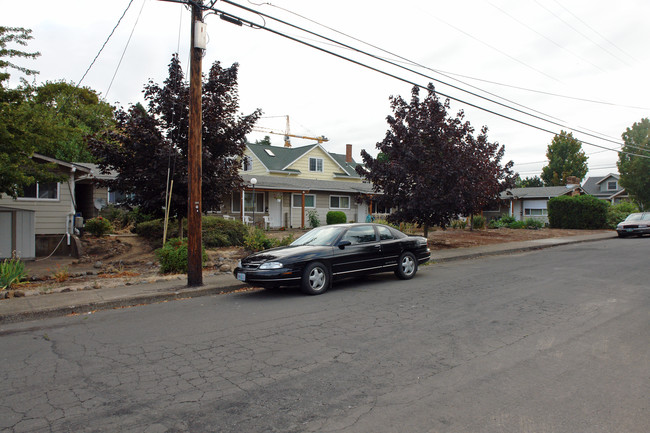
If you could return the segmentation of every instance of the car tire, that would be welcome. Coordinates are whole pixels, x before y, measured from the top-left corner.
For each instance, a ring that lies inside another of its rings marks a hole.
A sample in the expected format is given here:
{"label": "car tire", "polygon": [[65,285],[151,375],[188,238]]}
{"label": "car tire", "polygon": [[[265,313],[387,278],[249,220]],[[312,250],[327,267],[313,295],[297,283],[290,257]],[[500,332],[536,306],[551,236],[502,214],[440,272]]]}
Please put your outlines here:
{"label": "car tire", "polygon": [[407,280],[413,278],[417,272],[418,266],[418,262],[414,254],[410,252],[403,252],[398,261],[398,266],[395,271],[395,275],[399,278],[403,280]]}
{"label": "car tire", "polygon": [[622,233],[618,233],[618,237],[620,238],[624,238],[628,236],[627,235]]}
{"label": "car tire", "polygon": [[301,282],[301,289],[303,293],[311,295],[318,295],[324,293],[329,288],[330,282],[330,275],[327,266],[320,262],[312,262],[304,270]]}

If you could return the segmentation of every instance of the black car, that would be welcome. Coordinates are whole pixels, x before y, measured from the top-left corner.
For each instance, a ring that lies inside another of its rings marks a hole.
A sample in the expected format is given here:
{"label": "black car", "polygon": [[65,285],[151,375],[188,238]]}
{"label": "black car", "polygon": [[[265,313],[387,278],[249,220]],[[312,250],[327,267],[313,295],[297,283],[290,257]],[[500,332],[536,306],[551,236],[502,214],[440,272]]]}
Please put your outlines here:
{"label": "black car", "polygon": [[389,226],[369,223],[354,223],[322,226],[309,231],[288,246],[271,249],[253,254],[241,260],[234,272],[236,278],[251,285],[269,288],[283,286],[299,286],[304,293],[315,295],[323,293],[330,287],[333,280],[373,273],[392,271],[401,279],[410,279],[417,273],[418,265],[429,261],[430,255],[426,238],[419,236],[409,236]]}
{"label": "black car", "polygon": [[645,212],[641,213],[631,213],[625,220],[618,224],[616,229],[619,237],[625,237],[633,235],[641,236],[645,234],[650,234],[650,212]]}

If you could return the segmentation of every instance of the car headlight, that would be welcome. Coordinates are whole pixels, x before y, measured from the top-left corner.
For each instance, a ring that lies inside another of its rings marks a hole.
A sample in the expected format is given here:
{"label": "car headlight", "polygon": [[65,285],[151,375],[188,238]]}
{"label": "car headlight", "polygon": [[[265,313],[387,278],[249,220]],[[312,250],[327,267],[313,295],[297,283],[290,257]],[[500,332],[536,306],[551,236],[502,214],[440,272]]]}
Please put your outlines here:
{"label": "car headlight", "polygon": [[240,259],[237,263],[237,267],[240,268],[242,268],[242,262]]}
{"label": "car headlight", "polygon": [[279,269],[283,267],[283,264],[280,262],[266,262],[262,264],[259,267],[260,270],[275,269]]}

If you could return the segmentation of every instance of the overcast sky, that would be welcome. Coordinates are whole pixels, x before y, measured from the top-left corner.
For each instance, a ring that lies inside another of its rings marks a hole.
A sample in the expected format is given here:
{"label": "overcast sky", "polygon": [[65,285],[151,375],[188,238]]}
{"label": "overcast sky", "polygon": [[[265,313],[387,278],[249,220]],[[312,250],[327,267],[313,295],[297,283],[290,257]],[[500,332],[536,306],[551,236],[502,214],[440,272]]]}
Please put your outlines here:
{"label": "overcast sky", "polygon": [[[553,122],[546,122],[434,81],[439,92],[552,132],[569,129],[584,142],[583,148],[589,156],[589,177],[616,172],[617,153],[587,144],[619,149],[622,133],[635,122],[650,115],[650,88],[647,75],[650,64],[650,25],[650,2],[646,0],[504,0],[428,1],[340,0],[318,1],[281,0],[257,4],[243,0],[238,3],[384,58],[410,69]],[[209,39],[203,62],[204,73],[217,59],[227,66],[238,61],[241,111],[247,113],[261,107],[265,116],[258,125],[282,132],[285,128],[285,117],[271,117],[290,115],[291,134],[329,137],[325,149],[345,154],[345,144],[352,144],[356,161],[362,148],[375,155],[375,144],[385,136],[390,94],[410,98],[411,85],[260,29],[234,26],[213,14],[205,17]],[[142,101],[142,89],[149,79],[162,83],[172,54],[178,51],[183,65],[188,65],[190,13],[186,6],[157,0],[135,0],[81,84],[93,88],[110,103],[126,106]],[[21,65],[41,71],[36,81],[61,80],[79,82],[131,0],[36,0],[29,2],[0,0],[3,26],[32,28],[34,38],[27,49],[42,53],[36,61],[21,61]],[[512,159],[522,177],[539,175],[546,162],[545,152],[554,135],[456,101],[451,101],[452,115],[461,109],[476,130],[488,125],[488,138],[506,146],[506,160]],[[214,7],[424,86],[433,79],[321,42],[315,37],[217,0]],[[273,145],[283,145],[281,135],[271,135]],[[309,144],[308,140],[292,139],[293,147]],[[251,142],[267,134],[250,134]]]}

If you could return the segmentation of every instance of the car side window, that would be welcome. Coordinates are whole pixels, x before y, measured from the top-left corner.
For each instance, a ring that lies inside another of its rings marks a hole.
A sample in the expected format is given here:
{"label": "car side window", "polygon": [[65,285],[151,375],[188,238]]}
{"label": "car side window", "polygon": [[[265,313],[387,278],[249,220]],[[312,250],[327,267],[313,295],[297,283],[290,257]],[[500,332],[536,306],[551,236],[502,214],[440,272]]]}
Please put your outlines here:
{"label": "car side window", "polygon": [[375,242],[376,238],[374,228],[371,226],[356,226],[350,228],[345,234],[341,240],[344,241],[350,241],[352,245],[360,244],[364,243]]}
{"label": "car side window", "polygon": [[648,214],[644,214],[642,219],[645,220],[650,220],[650,213],[646,213]]}
{"label": "car side window", "polygon": [[380,240],[387,240],[394,239],[394,237],[391,231],[388,227],[382,226],[377,226],[377,229],[379,234]]}

